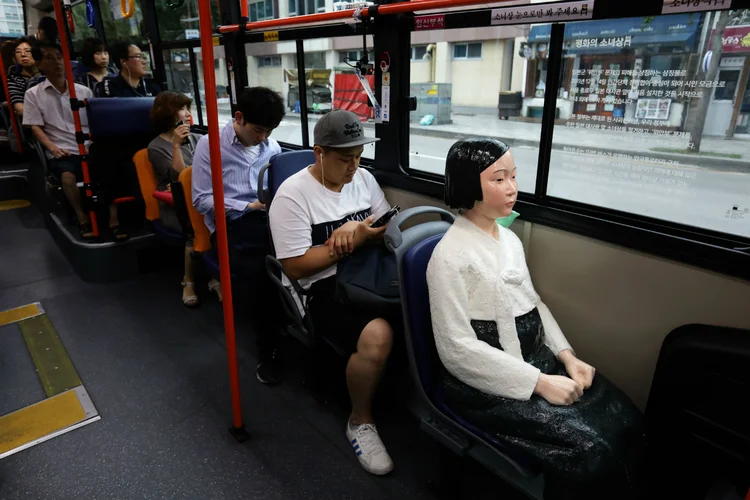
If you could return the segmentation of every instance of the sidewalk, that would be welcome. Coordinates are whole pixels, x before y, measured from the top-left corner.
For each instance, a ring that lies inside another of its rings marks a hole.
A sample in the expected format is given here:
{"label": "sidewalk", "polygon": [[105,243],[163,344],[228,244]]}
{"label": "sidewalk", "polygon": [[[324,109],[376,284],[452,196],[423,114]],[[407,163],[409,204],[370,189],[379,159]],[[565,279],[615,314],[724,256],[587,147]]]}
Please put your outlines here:
{"label": "sidewalk", "polygon": [[[576,148],[585,150],[578,153],[640,156],[677,162],[712,169],[750,173],[750,140],[737,138],[729,139],[718,137],[704,137],[701,146],[701,153],[740,154],[741,159],[683,154],[656,151],[652,148],[687,149],[688,138],[628,132],[579,128],[563,125],[555,125],[552,149]],[[539,147],[541,124],[523,121],[501,120],[495,115],[479,113],[474,114],[452,113],[453,124],[424,126],[414,123],[410,124],[411,134],[454,140],[464,137],[474,137],[481,136],[498,138],[512,146]],[[311,124],[317,121],[322,115],[309,113],[308,119]],[[294,113],[287,113],[285,118],[299,120],[301,115]],[[374,122],[368,122],[363,125],[371,130],[375,126]],[[618,125],[628,127],[627,123]]]}
{"label": "sidewalk", "polygon": [[[689,159],[694,163],[697,158],[701,165],[707,167],[718,166],[750,172],[750,139],[726,139],[718,137],[704,137],[701,146],[701,152],[706,152],[741,155],[742,159],[693,155],[654,151],[653,148],[687,149],[689,141],[687,138],[628,132],[579,128],[563,125],[555,125],[553,137],[553,149],[561,149],[569,147],[633,155],[641,155],[656,158],[683,162]],[[459,136],[487,136],[501,138],[512,146],[525,146],[538,147],[542,124],[522,121],[501,120],[496,117],[482,114],[466,115],[453,113],[453,124],[426,126],[412,123],[410,126],[413,133],[430,136],[455,138]]]}

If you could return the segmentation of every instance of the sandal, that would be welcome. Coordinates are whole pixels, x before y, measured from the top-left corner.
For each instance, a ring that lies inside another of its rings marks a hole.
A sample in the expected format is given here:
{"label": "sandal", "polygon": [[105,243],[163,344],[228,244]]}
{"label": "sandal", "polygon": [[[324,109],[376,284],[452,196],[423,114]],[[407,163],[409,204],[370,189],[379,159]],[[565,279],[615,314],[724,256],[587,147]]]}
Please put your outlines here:
{"label": "sandal", "polygon": [[92,226],[90,222],[83,223],[79,223],[79,233],[82,239],[86,241],[89,241],[95,238],[93,231]]}
{"label": "sandal", "polygon": [[214,279],[212,279],[208,284],[208,290],[211,292],[215,293],[217,296],[218,301],[221,303],[223,299],[220,282]]}
{"label": "sandal", "polygon": [[121,242],[126,241],[130,236],[122,229],[120,225],[112,226],[111,225],[110,230],[116,242]]}
{"label": "sandal", "polygon": [[181,285],[183,289],[183,297],[182,299],[183,305],[189,308],[197,308],[200,304],[198,298],[195,294],[187,296],[184,296],[184,290],[186,286],[194,286],[194,282],[188,282],[182,281]]}

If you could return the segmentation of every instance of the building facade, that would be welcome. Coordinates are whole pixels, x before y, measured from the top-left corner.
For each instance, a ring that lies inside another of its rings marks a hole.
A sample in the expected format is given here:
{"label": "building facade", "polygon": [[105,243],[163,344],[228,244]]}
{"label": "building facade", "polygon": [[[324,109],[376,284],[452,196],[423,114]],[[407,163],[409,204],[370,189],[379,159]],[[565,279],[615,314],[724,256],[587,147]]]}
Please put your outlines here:
{"label": "building facade", "polygon": [[14,38],[25,35],[24,26],[24,16],[23,7],[20,0],[0,0],[0,37]]}

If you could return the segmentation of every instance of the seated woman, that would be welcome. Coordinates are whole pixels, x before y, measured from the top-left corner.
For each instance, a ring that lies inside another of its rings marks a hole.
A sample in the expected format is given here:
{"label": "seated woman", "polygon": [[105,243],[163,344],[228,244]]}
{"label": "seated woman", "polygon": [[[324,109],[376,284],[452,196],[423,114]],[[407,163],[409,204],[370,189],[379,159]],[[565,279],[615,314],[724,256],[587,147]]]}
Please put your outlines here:
{"label": "seated woman", "polygon": [[106,44],[101,40],[94,38],[89,38],[84,41],[82,49],[82,60],[83,64],[88,71],[77,77],[77,82],[89,87],[93,91],[98,83],[108,76],[115,76],[116,74],[109,66],[109,54]]}
{"label": "seated woman", "polygon": [[[156,96],[151,113],[151,120],[159,135],[151,141],[148,147],[148,156],[157,177],[157,189],[161,191],[172,191],[172,183],[178,183],[179,173],[188,165],[192,164],[195,147],[200,136],[190,132],[190,111],[191,99],[179,92],[164,92]],[[193,239],[187,238],[184,257],[183,298],[183,304],[188,307],[197,307],[199,303],[194,284],[194,267],[191,255],[193,251]],[[191,233],[191,228],[183,228],[173,207],[160,201],[160,220],[163,225],[178,232]],[[209,283],[209,290],[215,292],[221,301],[221,289],[218,280],[212,279]]]}
{"label": "seated woman", "polygon": [[497,219],[510,216],[517,196],[516,167],[508,146],[497,139],[469,139],[456,142],[447,155],[445,178],[445,196],[448,206],[460,209],[459,216],[437,246],[428,265],[427,276],[433,329],[437,350],[444,367],[443,386],[446,403],[464,419],[535,459],[542,466],[545,477],[544,499],[630,499],[639,497],[638,472],[644,440],[640,413],[627,396],[586,363],[578,359],[552,315],[536,293],[527,268],[522,243],[512,231],[498,224]]}
{"label": "seated woman", "polygon": [[32,46],[36,43],[34,39],[30,37],[22,37],[14,40],[14,56],[16,65],[9,68],[7,77],[10,102],[16,115],[20,118],[23,114],[24,104],[24,96],[31,78],[41,75],[32,54]]}

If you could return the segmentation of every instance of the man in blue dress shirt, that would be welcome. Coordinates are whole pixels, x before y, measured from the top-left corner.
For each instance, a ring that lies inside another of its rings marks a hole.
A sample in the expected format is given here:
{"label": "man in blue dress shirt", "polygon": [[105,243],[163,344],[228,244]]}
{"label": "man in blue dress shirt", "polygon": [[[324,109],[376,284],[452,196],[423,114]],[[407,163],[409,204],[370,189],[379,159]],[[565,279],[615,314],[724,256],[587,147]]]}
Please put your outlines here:
{"label": "man in blue dress shirt", "polygon": [[[279,299],[265,271],[264,257],[271,253],[267,213],[263,204],[258,201],[258,191],[264,187],[258,185],[259,170],[281,151],[280,145],[269,135],[280,123],[286,111],[282,97],[273,90],[262,87],[246,88],[239,99],[234,119],[225,125],[220,132],[220,143],[231,274],[240,276],[251,293],[250,311],[257,337],[260,358],[256,373],[258,380],[267,384],[279,383],[281,376],[278,348],[279,336],[278,320],[283,314]],[[193,203],[199,213],[203,214],[206,225],[212,234],[212,244],[216,249],[214,203],[211,176],[211,161],[207,134],[198,141],[193,160],[192,191]]]}

